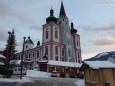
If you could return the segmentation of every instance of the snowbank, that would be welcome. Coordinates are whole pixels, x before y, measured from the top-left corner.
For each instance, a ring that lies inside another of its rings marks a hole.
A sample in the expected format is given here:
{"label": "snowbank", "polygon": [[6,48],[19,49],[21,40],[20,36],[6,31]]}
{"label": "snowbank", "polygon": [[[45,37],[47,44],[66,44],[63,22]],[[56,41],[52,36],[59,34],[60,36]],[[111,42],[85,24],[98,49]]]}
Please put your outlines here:
{"label": "snowbank", "polygon": [[36,70],[27,70],[27,75],[25,76],[34,77],[49,77],[50,75],[50,73],[38,71]]}
{"label": "snowbank", "polygon": [[34,82],[32,81],[28,78],[24,77],[21,78],[23,79],[12,79],[8,78],[10,79],[6,78],[0,78],[0,82],[18,82],[22,83],[27,82]]}
{"label": "snowbank", "polygon": [[75,81],[76,86],[85,86],[84,79],[78,79],[76,83]]}

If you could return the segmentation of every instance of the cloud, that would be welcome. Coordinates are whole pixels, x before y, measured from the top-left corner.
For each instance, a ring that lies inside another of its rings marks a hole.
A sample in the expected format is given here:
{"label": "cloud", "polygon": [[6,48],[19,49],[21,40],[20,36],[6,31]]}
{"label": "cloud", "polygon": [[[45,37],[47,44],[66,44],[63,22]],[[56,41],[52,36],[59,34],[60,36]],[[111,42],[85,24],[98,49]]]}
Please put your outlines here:
{"label": "cloud", "polygon": [[115,38],[110,37],[106,37],[104,38],[98,38],[91,41],[90,42],[94,44],[92,45],[99,46],[106,46],[115,45]]}
{"label": "cloud", "polygon": [[[23,24],[25,24],[31,28],[32,27],[38,27],[35,21],[29,16],[24,12],[19,11],[13,8],[5,3],[4,4],[1,0],[0,2],[0,17],[3,18],[7,17],[7,16],[16,18],[17,19]],[[36,30],[36,29],[35,28],[35,30]]]}
{"label": "cloud", "polygon": [[0,41],[6,41],[8,37],[8,34],[5,28],[0,26]]}
{"label": "cloud", "polygon": [[115,23],[111,23],[113,24],[109,24],[108,26],[104,26],[102,27],[89,25],[84,26],[80,26],[83,30],[88,31],[98,32],[99,31],[115,31]]}

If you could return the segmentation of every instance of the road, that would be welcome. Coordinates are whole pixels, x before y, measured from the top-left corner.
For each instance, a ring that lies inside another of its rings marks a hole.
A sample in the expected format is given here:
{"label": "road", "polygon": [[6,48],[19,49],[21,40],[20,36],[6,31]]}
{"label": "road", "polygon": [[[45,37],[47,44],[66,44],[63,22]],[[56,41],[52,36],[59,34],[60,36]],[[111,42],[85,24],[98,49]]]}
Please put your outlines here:
{"label": "road", "polygon": [[62,78],[56,77],[58,78],[53,77],[45,78],[38,78],[32,77],[28,77],[29,79],[33,81],[33,82],[20,83],[16,82],[12,82],[8,83],[9,82],[0,83],[0,86],[77,86],[73,83],[77,80],[76,79],[70,78]]}

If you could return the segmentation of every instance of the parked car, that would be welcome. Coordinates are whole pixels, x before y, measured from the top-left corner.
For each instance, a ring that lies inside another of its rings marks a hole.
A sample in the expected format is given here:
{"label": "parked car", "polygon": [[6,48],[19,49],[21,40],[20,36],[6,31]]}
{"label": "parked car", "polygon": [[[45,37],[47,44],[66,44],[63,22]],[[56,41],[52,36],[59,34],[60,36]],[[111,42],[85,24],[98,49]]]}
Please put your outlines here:
{"label": "parked car", "polygon": [[[21,67],[14,67],[13,70],[13,74],[17,74],[17,75],[21,74]],[[27,71],[27,69],[25,68],[23,68],[22,73],[24,75],[26,75]]]}
{"label": "parked car", "polygon": [[51,77],[58,77],[58,75],[57,71],[53,71],[51,74]]}
{"label": "parked car", "polygon": [[61,72],[60,75],[60,77],[65,78],[66,76],[67,75],[63,72]]}
{"label": "parked car", "polygon": [[74,72],[70,72],[69,75],[70,78],[76,78],[76,76]]}
{"label": "parked car", "polygon": [[77,79],[78,78],[84,79],[84,74],[82,73],[78,73],[77,75]]}
{"label": "parked car", "polygon": [[8,68],[5,68],[5,65],[0,65],[0,74],[3,75],[4,78],[10,78],[13,73],[13,70]]}

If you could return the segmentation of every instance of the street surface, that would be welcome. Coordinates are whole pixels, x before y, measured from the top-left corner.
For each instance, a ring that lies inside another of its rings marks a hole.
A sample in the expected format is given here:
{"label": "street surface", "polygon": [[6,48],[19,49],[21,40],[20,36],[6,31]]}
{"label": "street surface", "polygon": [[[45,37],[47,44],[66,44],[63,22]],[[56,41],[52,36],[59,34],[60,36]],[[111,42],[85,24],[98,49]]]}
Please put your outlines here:
{"label": "street surface", "polygon": [[[76,86],[74,82],[78,80],[75,78],[76,79],[72,78],[63,78],[55,77],[57,78],[53,77],[43,78],[32,77],[28,77],[29,79],[33,81],[33,82],[17,83],[19,82],[0,82],[0,86]],[[21,77],[17,76],[19,77],[13,76],[12,75],[12,79],[18,78],[18,79]]]}

